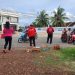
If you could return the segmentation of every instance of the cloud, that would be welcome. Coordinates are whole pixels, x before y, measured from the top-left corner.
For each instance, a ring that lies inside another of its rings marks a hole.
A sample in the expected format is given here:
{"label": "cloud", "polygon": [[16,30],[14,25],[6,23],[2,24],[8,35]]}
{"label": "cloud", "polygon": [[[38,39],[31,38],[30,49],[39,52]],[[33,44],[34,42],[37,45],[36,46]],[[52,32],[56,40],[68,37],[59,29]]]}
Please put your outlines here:
{"label": "cloud", "polygon": [[66,12],[66,16],[70,18],[70,17],[74,17],[75,16],[70,13],[71,12]]}

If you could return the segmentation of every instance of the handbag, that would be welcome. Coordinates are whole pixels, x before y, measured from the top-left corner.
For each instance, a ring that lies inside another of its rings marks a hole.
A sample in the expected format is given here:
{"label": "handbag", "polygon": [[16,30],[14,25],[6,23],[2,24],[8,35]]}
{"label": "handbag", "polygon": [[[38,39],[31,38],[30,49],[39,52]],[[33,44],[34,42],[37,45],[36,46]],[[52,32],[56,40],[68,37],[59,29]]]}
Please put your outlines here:
{"label": "handbag", "polygon": [[4,34],[1,34],[1,39],[4,39],[5,35],[4,37]]}

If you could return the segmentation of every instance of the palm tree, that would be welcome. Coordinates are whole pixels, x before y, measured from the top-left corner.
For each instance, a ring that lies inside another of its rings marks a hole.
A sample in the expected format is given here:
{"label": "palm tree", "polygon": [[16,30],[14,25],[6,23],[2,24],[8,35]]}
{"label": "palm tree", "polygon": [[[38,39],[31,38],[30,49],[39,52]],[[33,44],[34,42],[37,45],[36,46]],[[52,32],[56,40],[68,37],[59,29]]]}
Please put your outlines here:
{"label": "palm tree", "polygon": [[40,12],[39,16],[37,16],[36,20],[37,26],[41,27],[46,26],[48,26],[49,22],[48,14],[46,14],[45,10],[44,10]]}
{"label": "palm tree", "polygon": [[56,9],[58,10],[53,12],[54,16],[50,18],[51,22],[53,26],[58,26],[59,27],[64,26],[64,20],[68,19],[66,16],[65,12],[64,14],[64,9],[59,7]]}
{"label": "palm tree", "polygon": [[34,27],[37,27],[37,22],[35,21],[31,23],[36,26]]}

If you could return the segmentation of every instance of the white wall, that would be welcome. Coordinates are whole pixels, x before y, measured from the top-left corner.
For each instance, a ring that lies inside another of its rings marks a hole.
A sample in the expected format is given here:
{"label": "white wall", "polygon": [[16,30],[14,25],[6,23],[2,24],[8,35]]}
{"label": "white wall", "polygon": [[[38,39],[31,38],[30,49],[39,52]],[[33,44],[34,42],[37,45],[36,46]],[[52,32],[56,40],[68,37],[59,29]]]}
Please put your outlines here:
{"label": "white wall", "polygon": [[[75,27],[53,27],[54,29],[54,33],[61,33],[64,28],[69,29],[67,28],[71,28],[73,30]],[[42,28],[36,28],[37,32],[46,32],[47,28],[48,27],[44,28],[46,27]]]}

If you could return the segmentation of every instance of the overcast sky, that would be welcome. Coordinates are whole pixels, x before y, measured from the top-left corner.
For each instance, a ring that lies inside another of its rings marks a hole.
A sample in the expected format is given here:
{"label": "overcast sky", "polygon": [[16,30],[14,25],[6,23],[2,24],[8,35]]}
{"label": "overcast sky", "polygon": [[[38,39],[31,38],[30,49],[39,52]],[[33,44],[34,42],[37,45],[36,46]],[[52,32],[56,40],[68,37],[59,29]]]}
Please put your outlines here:
{"label": "overcast sky", "polygon": [[[50,15],[50,11],[51,12],[56,9],[57,9],[58,5],[59,6],[65,9],[65,13],[66,12],[71,15],[74,15],[75,17],[75,0],[0,0],[0,9],[8,9],[23,13],[31,13],[36,14],[36,13],[41,11],[42,10],[46,10]],[[32,22],[34,18],[30,17],[29,18],[25,17],[22,18],[24,19],[20,19],[20,22],[23,24],[27,23],[31,23]]]}

